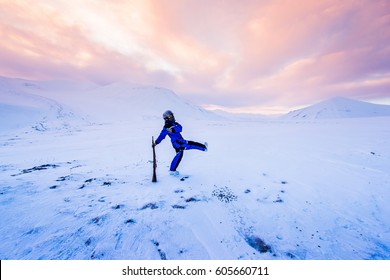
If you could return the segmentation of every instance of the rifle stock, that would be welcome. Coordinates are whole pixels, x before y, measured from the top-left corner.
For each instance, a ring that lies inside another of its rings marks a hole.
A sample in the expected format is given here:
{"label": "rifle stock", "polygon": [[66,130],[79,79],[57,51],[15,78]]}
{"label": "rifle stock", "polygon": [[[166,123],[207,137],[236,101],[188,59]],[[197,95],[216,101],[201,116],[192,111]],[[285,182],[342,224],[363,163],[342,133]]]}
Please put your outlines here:
{"label": "rifle stock", "polygon": [[156,159],[155,147],[154,142],[154,138],[152,135],[152,140],[153,156],[153,171],[152,182],[157,182],[156,169],[157,166]]}

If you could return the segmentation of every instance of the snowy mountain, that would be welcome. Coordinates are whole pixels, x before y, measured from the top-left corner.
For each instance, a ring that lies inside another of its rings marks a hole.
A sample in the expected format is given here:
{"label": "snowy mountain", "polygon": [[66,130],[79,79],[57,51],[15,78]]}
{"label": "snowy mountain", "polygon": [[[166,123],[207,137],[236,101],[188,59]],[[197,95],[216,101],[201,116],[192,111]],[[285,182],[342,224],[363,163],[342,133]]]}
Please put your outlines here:
{"label": "snowy mountain", "polygon": [[[218,259],[222,260],[295,259],[390,259],[390,187],[390,157],[389,118],[355,118],[307,122],[296,120],[233,121],[224,119],[183,101],[169,90],[152,87],[121,84],[102,86],[86,83],[50,81],[36,82],[2,78],[0,82],[1,123],[0,142],[0,259],[35,260],[39,259],[170,260]],[[186,150],[179,167],[180,177],[170,177],[168,170],[175,153],[168,138],[157,146],[157,183],[151,183],[152,167],[151,135],[157,137],[163,126],[162,113],[170,108],[183,126],[184,139],[209,143],[208,152]]]}
{"label": "snowy mountain", "polygon": [[390,116],[390,105],[382,105],[365,102],[342,97],[335,97],[330,99],[329,99],[305,108],[293,111],[284,116],[283,115],[283,119],[324,119],[347,118],[374,117],[383,116]]}
{"label": "snowy mountain", "polygon": [[146,119],[161,120],[162,113],[168,109],[183,117],[189,117],[197,119],[210,119],[221,120],[219,116],[182,100],[170,90],[156,87],[136,85],[124,83],[116,83],[103,86],[89,83],[60,81],[30,81],[19,79],[0,78],[0,116],[3,120],[0,126],[0,130],[23,127],[28,125],[36,127],[46,128],[48,121],[55,119],[64,121],[59,126],[67,126],[66,121],[70,114],[72,118],[77,115],[79,119],[87,119],[92,122],[111,122],[142,121]]}

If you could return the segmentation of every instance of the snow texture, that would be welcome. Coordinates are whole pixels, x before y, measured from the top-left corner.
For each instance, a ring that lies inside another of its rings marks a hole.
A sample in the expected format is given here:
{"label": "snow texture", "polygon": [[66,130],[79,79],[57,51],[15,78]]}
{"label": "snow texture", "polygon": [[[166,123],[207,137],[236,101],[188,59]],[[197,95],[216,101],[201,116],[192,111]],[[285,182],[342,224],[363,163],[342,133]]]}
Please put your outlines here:
{"label": "snow texture", "polygon": [[[0,259],[70,259],[74,260],[95,259],[189,260],[204,259],[333,259],[390,259],[390,116],[379,117],[372,111],[373,105],[342,99],[344,112],[351,111],[330,119],[312,118],[305,120],[301,118],[264,119],[252,121],[226,119],[183,101],[171,91],[159,88],[127,84],[114,84],[103,86],[85,83],[57,81],[38,82],[0,78]],[[186,151],[179,169],[183,176],[173,177],[167,172],[175,151],[167,139],[157,146],[157,183],[151,183],[152,169],[151,136],[157,136],[163,125],[162,112],[171,109],[184,128],[183,135],[186,139],[209,143],[209,152]],[[330,111],[334,100],[316,105],[316,112]]]}

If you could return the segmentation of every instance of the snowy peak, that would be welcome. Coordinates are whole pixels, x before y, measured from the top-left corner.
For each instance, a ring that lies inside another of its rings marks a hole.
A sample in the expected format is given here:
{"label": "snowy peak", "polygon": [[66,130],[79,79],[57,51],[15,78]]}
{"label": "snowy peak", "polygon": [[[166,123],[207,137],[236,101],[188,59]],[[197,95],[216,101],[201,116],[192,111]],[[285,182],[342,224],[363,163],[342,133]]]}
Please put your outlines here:
{"label": "snowy peak", "polygon": [[381,105],[365,102],[343,97],[335,97],[330,99],[326,100],[305,108],[293,111],[282,117],[288,119],[324,119],[347,118],[374,117],[385,116],[390,116],[390,105]]}

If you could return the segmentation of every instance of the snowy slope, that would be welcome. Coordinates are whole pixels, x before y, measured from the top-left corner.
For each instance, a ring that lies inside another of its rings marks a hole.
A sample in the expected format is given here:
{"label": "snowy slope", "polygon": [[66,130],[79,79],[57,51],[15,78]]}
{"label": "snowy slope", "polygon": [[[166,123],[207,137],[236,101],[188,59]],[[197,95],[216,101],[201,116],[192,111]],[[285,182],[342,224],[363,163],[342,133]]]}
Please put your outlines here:
{"label": "snowy slope", "polygon": [[[365,118],[305,122],[282,120],[266,120],[254,122],[224,120],[185,102],[169,91],[123,84],[103,86],[80,84],[69,85],[56,82],[31,82],[10,80],[2,94],[1,104],[5,104],[4,92],[18,94],[7,114],[16,114],[31,102],[45,118],[42,123],[46,129],[38,129],[33,125],[1,130],[0,137],[0,259],[362,259],[390,259],[390,254],[390,188],[390,142],[389,117]],[[168,108],[176,112],[176,118],[184,126],[183,135],[188,140],[209,142],[209,152],[186,151],[179,169],[182,175],[190,175],[185,181],[168,175],[169,164],[175,153],[167,139],[157,146],[157,183],[151,183],[151,135],[157,136],[163,124],[160,114]]]}
{"label": "snowy slope", "polygon": [[[10,106],[7,104],[16,104],[21,107],[17,110],[26,110],[25,115],[30,115],[28,108],[24,108],[25,105],[38,107],[44,118],[53,118],[53,112],[55,118],[61,118],[68,114],[78,114],[80,118],[87,119],[91,117],[90,121],[110,122],[120,120],[121,122],[125,121],[142,121],[146,119],[161,119],[162,112],[169,109],[183,116],[197,119],[214,118],[218,120],[222,118],[200,108],[183,101],[175,94],[171,91],[166,89],[154,87],[120,83],[111,84],[104,86],[87,83],[60,81],[48,81],[42,82],[14,79],[0,78],[0,105],[5,106]],[[9,110],[5,113],[11,116],[4,116],[11,120],[14,113]],[[29,122],[33,124],[37,121],[35,117]]]}
{"label": "snowy slope", "polygon": [[322,119],[345,118],[373,117],[384,116],[390,116],[390,105],[382,105],[365,102],[342,97],[336,97],[321,102],[305,108],[293,111],[284,116],[283,115],[283,119]]}
{"label": "snowy slope", "polygon": [[227,120],[238,121],[263,121],[272,118],[277,118],[274,116],[269,116],[260,114],[244,113],[232,113],[221,110],[212,110],[213,113]]}
{"label": "snowy slope", "polygon": [[[30,81],[0,77],[0,107],[1,109],[0,114],[2,121],[0,124],[0,132],[14,129],[30,127],[36,130],[41,131],[49,129],[49,122],[52,129],[63,129],[67,127],[70,120],[75,125],[75,121],[78,117],[74,115],[72,111],[64,104],[58,102],[49,95],[55,93],[49,89],[45,91],[41,87],[39,83]],[[57,82],[57,92],[63,92],[64,82]],[[68,83],[68,91],[72,91],[80,89],[79,85],[71,87]]]}
{"label": "snowy slope", "polygon": [[14,129],[19,128],[36,123],[44,117],[43,111],[48,111],[44,103],[36,100],[36,98],[33,98],[20,92],[17,92],[14,87],[10,87],[6,79],[0,79],[0,117],[1,121],[0,126],[0,133],[4,130]]}

